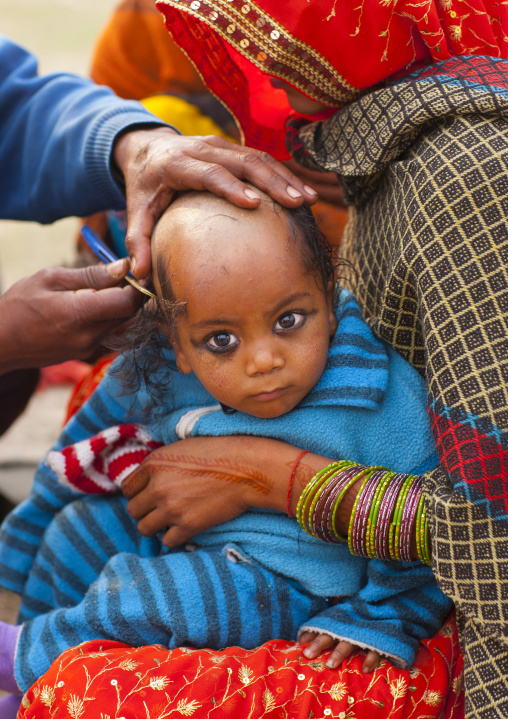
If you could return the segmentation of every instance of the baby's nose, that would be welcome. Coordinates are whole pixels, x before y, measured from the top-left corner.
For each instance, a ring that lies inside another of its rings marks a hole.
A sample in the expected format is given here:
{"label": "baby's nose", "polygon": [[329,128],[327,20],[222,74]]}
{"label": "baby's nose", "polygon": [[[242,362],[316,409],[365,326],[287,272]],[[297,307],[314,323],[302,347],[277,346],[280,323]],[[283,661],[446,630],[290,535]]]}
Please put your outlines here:
{"label": "baby's nose", "polygon": [[266,374],[275,369],[279,369],[284,366],[284,358],[275,348],[265,344],[257,347],[250,355],[247,366],[247,373],[251,376],[260,373]]}

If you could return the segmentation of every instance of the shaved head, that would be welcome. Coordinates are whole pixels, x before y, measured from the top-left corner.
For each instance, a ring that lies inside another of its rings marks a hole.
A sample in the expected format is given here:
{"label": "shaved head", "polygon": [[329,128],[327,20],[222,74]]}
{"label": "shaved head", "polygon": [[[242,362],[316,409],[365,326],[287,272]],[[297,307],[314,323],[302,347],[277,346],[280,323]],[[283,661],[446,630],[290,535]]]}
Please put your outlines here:
{"label": "shaved head", "polygon": [[189,192],[182,195],[170,205],[157,224],[152,237],[152,262],[154,269],[154,283],[158,294],[170,300],[173,296],[171,285],[175,270],[175,263],[181,268],[195,269],[200,268],[206,273],[223,260],[242,253],[248,253],[260,250],[256,242],[261,230],[269,226],[274,235],[274,247],[276,237],[283,237],[286,242],[291,241],[291,234],[285,210],[268,196],[256,189],[262,200],[261,205],[254,211],[236,207],[224,199],[206,192]]}

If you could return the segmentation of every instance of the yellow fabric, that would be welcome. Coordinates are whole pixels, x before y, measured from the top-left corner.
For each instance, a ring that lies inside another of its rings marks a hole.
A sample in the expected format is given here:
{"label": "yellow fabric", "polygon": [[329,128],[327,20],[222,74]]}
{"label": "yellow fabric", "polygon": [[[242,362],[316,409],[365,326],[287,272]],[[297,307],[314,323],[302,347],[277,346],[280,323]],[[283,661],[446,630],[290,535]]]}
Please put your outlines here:
{"label": "yellow fabric", "polygon": [[173,125],[181,132],[186,135],[218,135],[229,140],[233,139],[221,129],[212,119],[205,115],[194,105],[178,97],[165,95],[158,95],[141,100],[142,104],[151,112],[163,121]]}

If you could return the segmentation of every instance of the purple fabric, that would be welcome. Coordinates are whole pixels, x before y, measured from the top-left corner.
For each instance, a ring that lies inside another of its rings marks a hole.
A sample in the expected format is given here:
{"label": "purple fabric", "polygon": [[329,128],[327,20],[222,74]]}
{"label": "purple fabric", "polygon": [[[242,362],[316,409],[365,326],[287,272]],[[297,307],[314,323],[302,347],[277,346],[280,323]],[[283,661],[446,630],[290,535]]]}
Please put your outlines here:
{"label": "purple fabric", "polygon": [[0,715],[1,719],[16,719],[17,714],[20,706],[22,697],[18,694],[9,694],[8,696],[0,698]]}
{"label": "purple fabric", "polygon": [[[14,659],[17,642],[17,640],[22,626],[13,625],[0,621],[0,689],[15,694],[19,695],[20,691],[19,687],[14,677]],[[4,719],[4,714],[0,711],[0,716]]]}

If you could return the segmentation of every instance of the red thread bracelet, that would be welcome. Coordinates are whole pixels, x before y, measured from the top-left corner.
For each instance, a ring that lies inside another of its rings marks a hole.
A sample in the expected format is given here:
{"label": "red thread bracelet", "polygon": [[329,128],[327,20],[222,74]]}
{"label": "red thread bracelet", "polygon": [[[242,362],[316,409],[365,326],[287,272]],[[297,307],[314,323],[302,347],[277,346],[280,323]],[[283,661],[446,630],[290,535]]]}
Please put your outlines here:
{"label": "red thread bracelet", "polygon": [[309,453],[311,450],[303,450],[297,457],[293,464],[288,487],[287,502],[287,513],[288,517],[292,518],[291,505],[292,491],[297,468],[299,463],[305,454]]}

